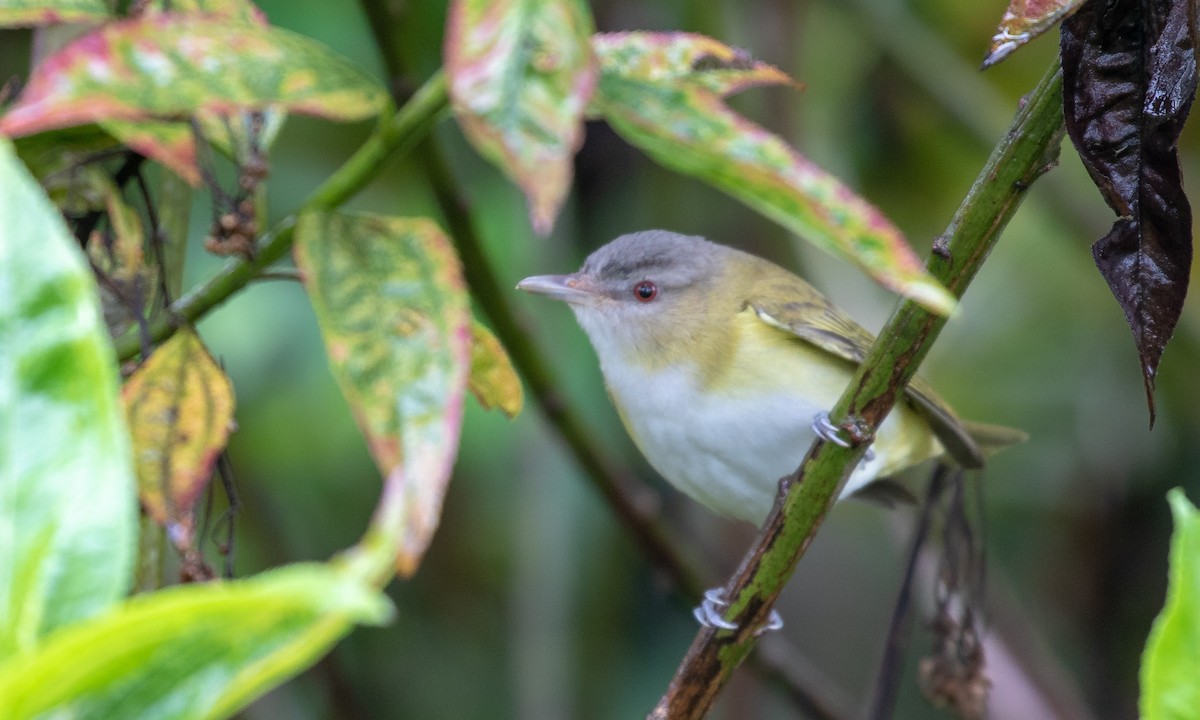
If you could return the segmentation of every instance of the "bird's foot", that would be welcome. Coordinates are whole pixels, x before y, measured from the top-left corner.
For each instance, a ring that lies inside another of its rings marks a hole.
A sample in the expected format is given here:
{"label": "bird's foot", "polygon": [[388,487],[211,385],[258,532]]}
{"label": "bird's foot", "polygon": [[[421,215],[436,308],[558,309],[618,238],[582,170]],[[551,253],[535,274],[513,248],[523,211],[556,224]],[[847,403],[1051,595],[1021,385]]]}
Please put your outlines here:
{"label": "bird's foot", "polygon": [[[837,425],[832,422],[828,413],[819,413],[814,417],[811,428],[817,436],[826,441],[844,448],[850,448],[857,447],[871,440],[870,435],[859,431],[856,425],[849,424],[842,426]],[[869,447],[863,461],[868,462],[874,459],[874,451]]]}
{"label": "bird's foot", "polygon": [[[721,630],[736,630],[739,625],[724,618],[723,613],[729,604],[726,598],[724,588],[717,587],[707,590],[704,594],[704,598],[700,605],[694,609],[693,614],[699,624],[705,627]],[[756,637],[765,633],[781,629],[783,625],[782,618],[776,610],[772,609],[767,622],[753,632]]]}

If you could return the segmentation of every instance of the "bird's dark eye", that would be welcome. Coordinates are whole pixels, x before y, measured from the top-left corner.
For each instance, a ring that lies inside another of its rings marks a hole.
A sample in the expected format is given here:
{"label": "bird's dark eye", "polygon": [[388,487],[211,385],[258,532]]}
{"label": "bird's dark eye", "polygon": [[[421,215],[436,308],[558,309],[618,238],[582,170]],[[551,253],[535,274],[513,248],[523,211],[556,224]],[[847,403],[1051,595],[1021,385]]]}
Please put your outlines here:
{"label": "bird's dark eye", "polygon": [[643,280],[635,285],[633,291],[635,298],[641,302],[649,302],[655,299],[658,293],[657,285],[653,282],[648,280]]}

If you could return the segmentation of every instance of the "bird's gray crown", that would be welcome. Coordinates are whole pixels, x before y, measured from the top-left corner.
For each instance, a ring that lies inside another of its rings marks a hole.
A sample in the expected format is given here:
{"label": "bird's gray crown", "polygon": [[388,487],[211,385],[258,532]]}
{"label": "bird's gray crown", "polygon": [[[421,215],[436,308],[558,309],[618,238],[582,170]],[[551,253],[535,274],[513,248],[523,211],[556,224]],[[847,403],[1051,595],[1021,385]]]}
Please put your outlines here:
{"label": "bird's gray crown", "polygon": [[581,272],[603,283],[636,281],[645,278],[652,278],[662,285],[679,287],[689,285],[711,274],[722,251],[728,249],[697,236],[687,236],[665,230],[649,230],[622,235],[592,253],[584,262]]}

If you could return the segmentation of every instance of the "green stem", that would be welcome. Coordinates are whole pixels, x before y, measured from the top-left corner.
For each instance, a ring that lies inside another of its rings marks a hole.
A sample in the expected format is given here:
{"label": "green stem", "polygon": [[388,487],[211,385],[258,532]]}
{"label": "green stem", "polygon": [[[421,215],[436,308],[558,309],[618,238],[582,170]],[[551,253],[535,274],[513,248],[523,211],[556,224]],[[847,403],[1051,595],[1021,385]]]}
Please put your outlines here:
{"label": "green stem", "polygon": [[[781,496],[756,542],[725,589],[732,600],[727,617],[739,624],[737,631],[719,632],[707,627],[700,631],[651,718],[703,718],[732,673],[755,645],[754,631],[765,622],[774,603],[836,497],[836,492],[868,449],[868,441],[849,448],[819,440],[815,442],[797,472],[781,481]],[[928,265],[931,273],[959,298],[972,280],[1031,185],[1055,161],[1063,130],[1060,69],[1057,60],[1028,98],[957,211]],[[832,421],[852,435],[869,440],[897,400],[947,320],[905,300],[894,312],[831,414]]]}
{"label": "green stem", "polygon": [[[353,155],[303,202],[297,211],[279,222],[259,240],[252,258],[231,260],[209,280],[178,299],[150,325],[150,337],[156,344],[166,340],[180,327],[193,324],[237,291],[261,275],[265,269],[283,257],[291,248],[296,220],[300,213],[335,209],[345,202],[369,183],[387,161],[409,150],[428,133],[448,105],[448,93],[444,75],[439,71],[430,78],[397,113],[382,123],[379,128]],[[129,331],[114,342],[117,354],[123,362],[134,357],[141,351],[137,334]]]}

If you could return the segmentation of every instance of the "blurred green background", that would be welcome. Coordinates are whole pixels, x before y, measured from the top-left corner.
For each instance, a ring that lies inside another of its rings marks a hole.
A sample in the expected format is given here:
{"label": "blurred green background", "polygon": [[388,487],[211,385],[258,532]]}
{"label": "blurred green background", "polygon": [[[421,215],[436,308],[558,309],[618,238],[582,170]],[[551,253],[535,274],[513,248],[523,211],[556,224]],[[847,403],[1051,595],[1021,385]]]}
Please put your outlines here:
{"label": "blurred green background", "polygon": [[[1200,308],[1190,301],[1158,375],[1158,425],[1149,432],[1136,354],[1121,312],[1092,264],[1089,245],[1114,219],[1068,146],[1057,169],[1037,183],[922,370],[965,417],[1022,427],[1032,440],[997,457],[978,483],[983,495],[992,623],[1003,642],[989,657],[994,718],[1124,718],[1136,716],[1137,668],[1144,637],[1163,600],[1169,520],[1165,492],[1180,484],[1200,500],[1200,388],[1192,375],[1200,359]],[[660,696],[694,633],[695,623],[630,541],[533,406],[512,422],[469,403],[462,445],[441,528],[417,577],[388,589],[400,612],[391,627],[359,629],[314,669],[248,708],[244,718],[627,718],[643,716]],[[976,69],[1005,4],[944,0],[674,1],[655,2],[592,1],[599,30],[685,30],[710,34],[784,69],[807,85],[803,92],[755,89],[732,104],[850,183],[898,222],[921,255],[943,228],[1020,102],[1058,50],[1055,31],[984,74]],[[236,521],[235,565],[238,576],[296,559],[325,559],[358,539],[380,482],[329,372],[306,296],[295,282],[260,282],[209,316],[199,328],[237,385],[239,426],[229,449],[242,510]],[[548,240],[532,236],[518,191],[470,150],[449,120],[436,131],[497,272],[507,288],[526,275],[574,270],[588,252],[623,232],[657,226],[737,245],[795,268],[874,330],[896,302],[887,292],[712,189],[657,167],[595,122],[577,161],[576,190]],[[836,508],[797,571],[779,609],[788,624],[783,633],[824,676],[821,692],[857,712],[869,696],[904,556],[912,512],[845,502]],[[662,513],[673,534],[723,582],[753,537],[753,530],[715,517],[666,488],[634,451],[605,395],[594,357],[565,307],[512,292],[525,325],[564,383],[563,396],[581,412],[606,452],[660,489]],[[271,216],[287,214],[359,145],[371,129],[292,117],[272,152]],[[317,38],[383,79],[383,64],[358,3],[275,0],[260,2],[272,23]],[[394,2],[396,39],[414,87],[439,65],[444,2]],[[415,154],[392,167],[350,206],[393,214],[437,214]],[[796,709],[781,694],[742,668],[713,717],[795,717]],[[898,718],[939,717],[915,687],[916,661],[931,641],[921,616],[904,676]],[[30,44],[26,33],[0,33],[0,81],[23,71]],[[220,266],[198,250],[209,211],[205,197],[197,199],[189,286]],[[1194,121],[1183,140],[1184,181],[1196,182],[1200,134]]]}

